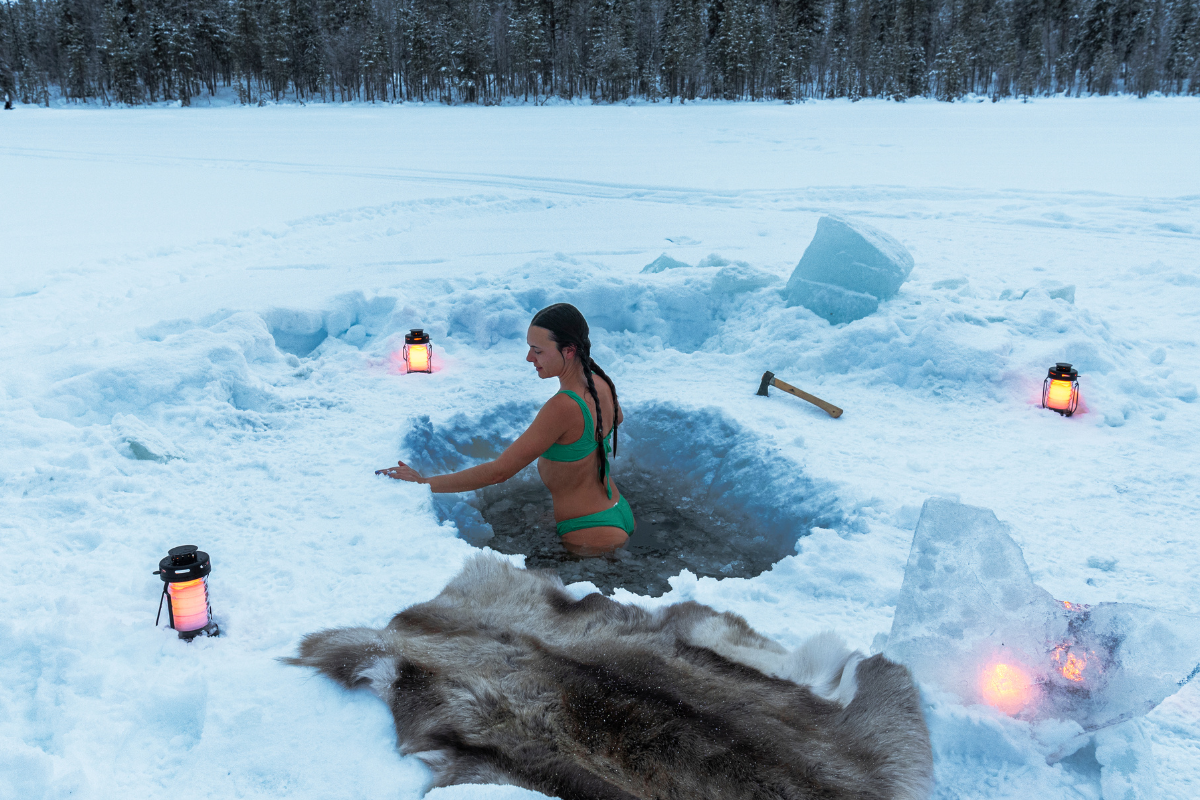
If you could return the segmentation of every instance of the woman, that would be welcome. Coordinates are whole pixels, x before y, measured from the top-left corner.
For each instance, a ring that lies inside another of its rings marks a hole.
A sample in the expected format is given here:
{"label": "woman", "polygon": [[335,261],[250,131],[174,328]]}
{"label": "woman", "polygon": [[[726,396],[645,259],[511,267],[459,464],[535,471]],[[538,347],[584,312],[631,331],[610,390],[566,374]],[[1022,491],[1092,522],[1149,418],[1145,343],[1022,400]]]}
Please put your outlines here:
{"label": "woman", "polygon": [[614,384],[590,357],[589,329],[583,315],[571,304],[557,303],[536,313],[527,332],[529,351],[525,360],[533,363],[540,378],[558,378],[560,390],[542,408],[529,428],[494,461],[449,474],[425,478],[403,462],[383,472],[393,478],[427,484],[437,493],[471,491],[508,480],[536,458],[539,474],[552,496],[557,530],[566,549],[580,555],[596,555],[622,547],[635,527],[632,511],[612,480],[607,455],[615,452],[617,429],[623,418]]}

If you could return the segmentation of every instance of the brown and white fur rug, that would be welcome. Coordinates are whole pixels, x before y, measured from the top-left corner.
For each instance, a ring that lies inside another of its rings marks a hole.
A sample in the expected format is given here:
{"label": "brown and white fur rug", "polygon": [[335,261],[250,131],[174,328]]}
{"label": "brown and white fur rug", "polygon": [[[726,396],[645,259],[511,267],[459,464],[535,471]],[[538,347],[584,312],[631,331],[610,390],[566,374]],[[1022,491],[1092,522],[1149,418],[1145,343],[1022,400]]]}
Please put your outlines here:
{"label": "brown and white fur rug", "polygon": [[468,783],[514,784],[567,800],[578,798],[819,798],[923,800],[931,790],[933,756],[916,689],[906,668],[881,657],[851,653],[834,633],[818,634],[793,653],[752,630],[743,618],[688,601],[650,612],[594,594],[575,601],[552,573],[527,571],[482,553],[473,557],[437,597],[398,613],[385,629],[349,628],[322,631],[305,637],[292,664],[314,667],[348,688],[366,685],[392,708],[401,751],[421,758],[434,772],[434,787]]}

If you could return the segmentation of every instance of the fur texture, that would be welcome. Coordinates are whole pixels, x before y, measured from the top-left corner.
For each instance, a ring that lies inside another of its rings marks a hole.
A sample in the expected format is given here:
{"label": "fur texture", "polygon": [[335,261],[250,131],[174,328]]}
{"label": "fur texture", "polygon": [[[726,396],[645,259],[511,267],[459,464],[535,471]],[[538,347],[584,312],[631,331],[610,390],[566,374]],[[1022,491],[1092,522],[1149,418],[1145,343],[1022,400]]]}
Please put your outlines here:
{"label": "fur texture", "polygon": [[569,800],[588,798],[834,798],[923,800],[931,789],[932,754],[917,692],[906,668],[877,655],[869,658],[850,652],[835,634],[819,634],[793,654],[757,633],[740,617],[688,601],[651,612],[594,594],[574,601],[553,574],[524,571],[490,556],[476,555],[436,598],[400,612],[384,630],[354,628],[322,631],[305,637],[293,664],[314,667],[347,687],[369,686],[393,711],[401,751],[424,759],[434,773],[434,787],[465,783],[510,783]]}

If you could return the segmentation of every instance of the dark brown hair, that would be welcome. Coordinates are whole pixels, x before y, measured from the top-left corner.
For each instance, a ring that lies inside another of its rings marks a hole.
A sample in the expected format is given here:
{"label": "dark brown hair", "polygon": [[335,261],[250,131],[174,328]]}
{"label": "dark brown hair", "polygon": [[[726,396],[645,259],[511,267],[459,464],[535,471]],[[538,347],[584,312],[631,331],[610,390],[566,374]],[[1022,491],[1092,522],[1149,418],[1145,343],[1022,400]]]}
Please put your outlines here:
{"label": "dark brown hair", "polygon": [[[614,457],[617,449],[617,430],[618,398],[614,383],[590,356],[589,327],[582,313],[573,305],[566,303],[556,303],[537,312],[530,325],[547,329],[560,354],[564,346],[574,346],[583,368],[589,391],[596,407],[595,431],[594,438],[602,447],[603,433],[602,412],[592,375],[598,375],[607,383],[612,393],[614,405],[614,418],[612,430]],[[599,471],[601,483],[605,481],[605,459],[601,458]]]}

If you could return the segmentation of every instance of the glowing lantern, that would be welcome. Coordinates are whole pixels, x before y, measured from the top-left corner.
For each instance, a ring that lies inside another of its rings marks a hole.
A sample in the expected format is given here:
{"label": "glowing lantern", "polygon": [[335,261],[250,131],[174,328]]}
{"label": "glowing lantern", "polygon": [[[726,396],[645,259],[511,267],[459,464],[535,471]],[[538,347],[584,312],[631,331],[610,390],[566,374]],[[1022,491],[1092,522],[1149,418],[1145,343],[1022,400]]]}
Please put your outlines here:
{"label": "glowing lantern", "polygon": [[[219,636],[219,626],[212,620],[207,588],[207,577],[211,570],[209,555],[190,544],[169,549],[168,556],[160,561],[158,573],[164,582],[163,595],[167,601],[169,626],[178,631],[180,638],[189,640],[202,633],[209,636]],[[161,618],[162,601],[160,597],[159,615],[156,619],[156,626]]]}
{"label": "glowing lantern", "polygon": [[1066,678],[1074,682],[1083,682],[1083,671],[1087,664],[1087,659],[1079,657],[1075,653],[1067,652],[1065,660],[1061,662],[1060,672]]}
{"label": "glowing lantern", "polygon": [[1079,391],[1078,374],[1071,364],[1060,362],[1050,369],[1044,383],[1042,397],[1042,407],[1052,409],[1065,416],[1071,416],[1077,409],[1079,401]]}
{"label": "glowing lantern", "polygon": [[1027,706],[1033,700],[1034,684],[1029,675],[1017,665],[1005,663],[996,663],[987,667],[982,674],[980,684],[981,693],[986,703],[1009,715],[1015,715]]}
{"label": "glowing lantern", "polygon": [[[1085,673],[1090,663],[1094,663],[1095,651],[1080,651],[1067,642],[1059,645],[1052,651],[1051,656],[1056,666],[1057,671],[1066,679],[1075,683],[1082,683],[1085,679]],[[1093,674],[1100,670],[1098,666],[1088,674]]]}
{"label": "glowing lantern", "polygon": [[418,372],[432,373],[432,347],[429,336],[421,329],[412,329],[405,337],[405,344],[403,350],[403,355],[407,368],[407,373]]}

